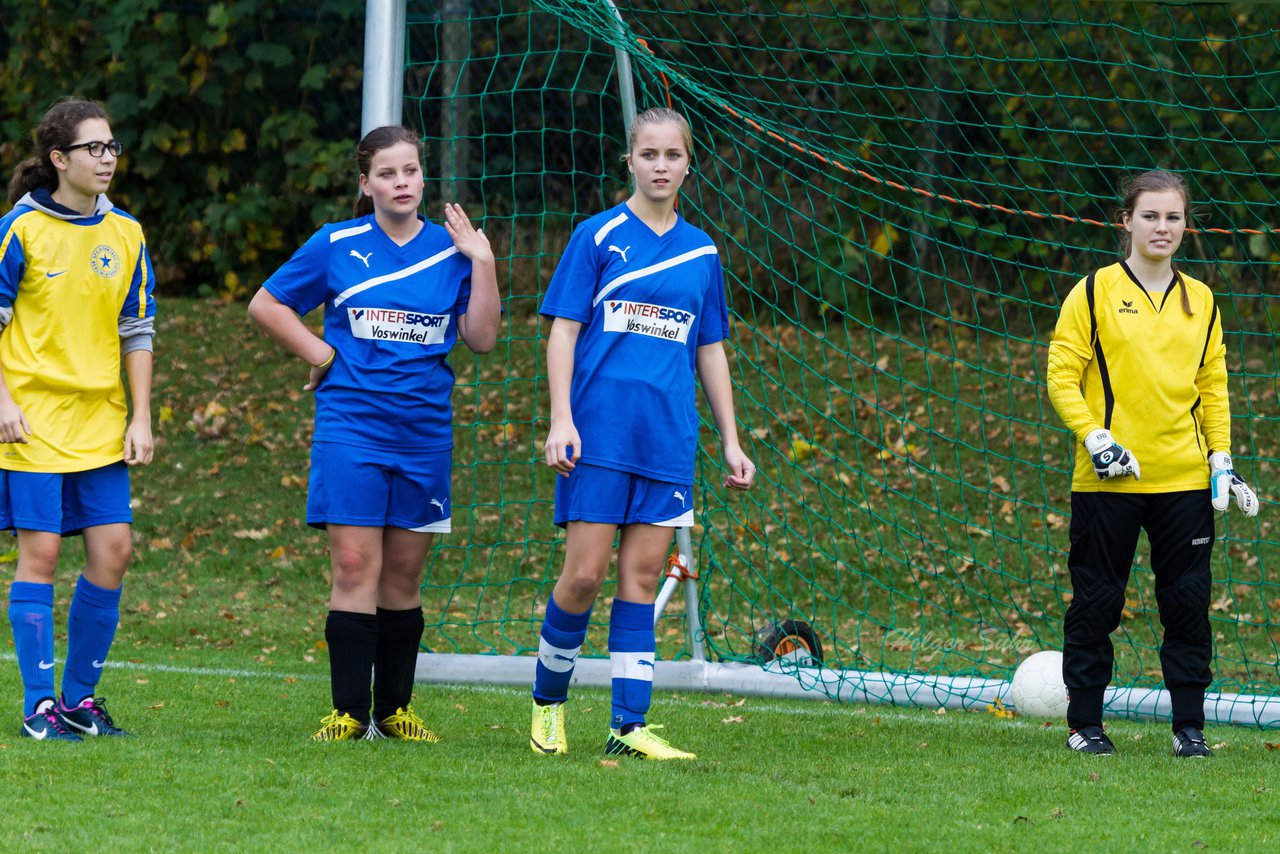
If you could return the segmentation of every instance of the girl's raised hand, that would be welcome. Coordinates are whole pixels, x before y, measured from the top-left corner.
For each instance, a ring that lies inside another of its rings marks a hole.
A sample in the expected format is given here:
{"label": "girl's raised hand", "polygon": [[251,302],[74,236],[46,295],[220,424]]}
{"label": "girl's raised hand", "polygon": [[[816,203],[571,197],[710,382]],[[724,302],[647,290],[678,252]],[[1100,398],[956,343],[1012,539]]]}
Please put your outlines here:
{"label": "girl's raised hand", "polygon": [[493,253],[488,240],[481,231],[474,228],[461,206],[454,203],[446,203],[444,210],[445,218],[444,226],[457,248],[464,256],[473,261],[493,261]]}

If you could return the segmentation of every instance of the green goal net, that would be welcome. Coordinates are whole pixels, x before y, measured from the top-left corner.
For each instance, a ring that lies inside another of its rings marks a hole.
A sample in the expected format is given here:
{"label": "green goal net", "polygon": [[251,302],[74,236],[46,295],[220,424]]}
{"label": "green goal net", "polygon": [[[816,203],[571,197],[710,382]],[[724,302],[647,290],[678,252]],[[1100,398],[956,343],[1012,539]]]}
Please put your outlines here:
{"label": "green goal net", "polygon": [[[1256,521],[1230,514],[1219,522],[1213,589],[1216,691],[1266,696],[1277,692],[1280,591],[1276,578],[1277,317],[1280,33],[1275,5],[1230,3],[952,2],[617,1],[599,0],[450,0],[442,4],[409,3],[406,118],[429,143],[430,204],[459,197],[497,247],[508,332],[491,355],[454,358],[458,376],[454,532],[438,548],[427,578],[428,648],[438,652],[533,654],[544,604],[560,567],[562,540],[551,522],[552,473],[540,462],[546,403],[543,334],[535,308],[573,225],[628,193],[617,49],[628,55],[639,108],[670,103],[689,117],[696,137],[695,172],[682,191],[681,213],[716,239],[726,266],[734,327],[728,343],[743,441],[760,470],[755,489],[741,498],[721,489],[717,442],[705,421],[694,542],[708,655],[718,661],[758,660],[757,633],[789,619],[810,624],[832,669],[1006,678],[1028,652],[1061,648],[1061,620],[1070,595],[1065,561],[1073,442],[1049,404],[1042,375],[1059,301],[1083,274],[1118,257],[1113,190],[1124,175],[1161,165],[1185,175],[1197,212],[1182,253],[1186,268],[1216,290],[1227,334],[1235,463],[1265,501]],[[1143,539],[1117,641],[1117,686],[1158,687],[1160,626]],[[682,599],[677,596],[658,627],[661,657],[688,656]],[[598,609],[586,654],[605,655],[604,608]]]}

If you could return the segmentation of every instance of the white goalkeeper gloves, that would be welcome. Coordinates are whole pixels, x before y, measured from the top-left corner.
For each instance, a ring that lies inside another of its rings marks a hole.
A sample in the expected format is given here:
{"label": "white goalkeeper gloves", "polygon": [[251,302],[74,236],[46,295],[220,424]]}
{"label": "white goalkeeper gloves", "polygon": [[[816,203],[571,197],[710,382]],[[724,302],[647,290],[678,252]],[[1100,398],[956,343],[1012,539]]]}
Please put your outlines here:
{"label": "white goalkeeper gloves", "polygon": [[1100,479],[1132,475],[1135,480],[1140,479],[1140,466],[1133,454],[1116,443],[1109,431],[1102,428],[1090,432],[1085,439],[1085,447],[1091,457],[1095,472]]}
{"label": "white goalkeeper gloves", "polygon": [[1211,476],[1211,501],[1215,510],[1227,511],[1233,493],[1238,507],[1246,517],[1255,517],[1259,508],[1259,502],[1256,495],[1240,476],[1234,472],[1231,456],[1225,452],[1212,452],[1209,457]]}

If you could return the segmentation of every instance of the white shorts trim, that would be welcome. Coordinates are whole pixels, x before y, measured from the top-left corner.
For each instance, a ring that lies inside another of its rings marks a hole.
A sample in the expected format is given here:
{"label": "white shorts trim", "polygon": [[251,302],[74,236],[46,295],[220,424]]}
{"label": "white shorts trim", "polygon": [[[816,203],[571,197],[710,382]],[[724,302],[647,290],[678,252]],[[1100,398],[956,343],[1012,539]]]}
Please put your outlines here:
{"label": "white shorts trim", "polygon": [[659,527],[692,527],[695,521],[693,508],[680,515],[672,519],[658,522],[649,523]]}
{"label": "white shorts trim", "polygon": [[442,533],[444,534],[451,533],[451,516],[419,527],[406,529],[413,532],[426,533]]}

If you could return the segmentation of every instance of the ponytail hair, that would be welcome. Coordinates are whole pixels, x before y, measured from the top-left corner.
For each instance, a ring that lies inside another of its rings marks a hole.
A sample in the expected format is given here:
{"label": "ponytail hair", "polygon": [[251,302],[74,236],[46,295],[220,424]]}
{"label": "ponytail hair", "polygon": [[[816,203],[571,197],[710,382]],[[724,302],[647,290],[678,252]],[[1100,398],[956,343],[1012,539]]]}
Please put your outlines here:
{"label": "ponytail hair", "polygon": [[56,190],[59,184],[59,174],[51,160],[51,153],[74,144],[80,124],[89,119],[110,120],[104,107],[97,102],[81,99],[71,98],[56,103],[45,113],[34,133],[36,155],[23,160],[15,169],[8,186],[8,196],[10,204],[15,204],[26,194],[38,188]]}
{"label": "ponytail hair", "polygon": [[[1121,186],[1122,205],[1116,212],[1115,219],[1122,222],[1126,217],[1131,218],[1138,198],[1144,193],[1174,191],[1180,193],[1184,203],[1184,211],[1188,222],[1191,217],[1191,202],[1188,188],[1179,174],[1160,169],[1148,171],[1126,179]],[[1175,262],[1171,258],[1171,265],[1175,279],[1179,285],[1182,309],[1187,316],[1193,315],[1185,282]],[[1122,258],[1127,258],[1132,250],[1132,237],[1126,230],[1121,248]]]}
{"label": "ponytail hair", "polygon": [[[378,152],[405,142],[412,144],[416,150],[420,161],[424,159],[425,153],[422,141],[414,132],[400,125],[390,125],[376,128],[364,136],[356,149],[356,158],[359,175],[368,178],[372,160]],[[358,217],[374,213],[373,199],[361,190],[353,207],[354,213]]]}

